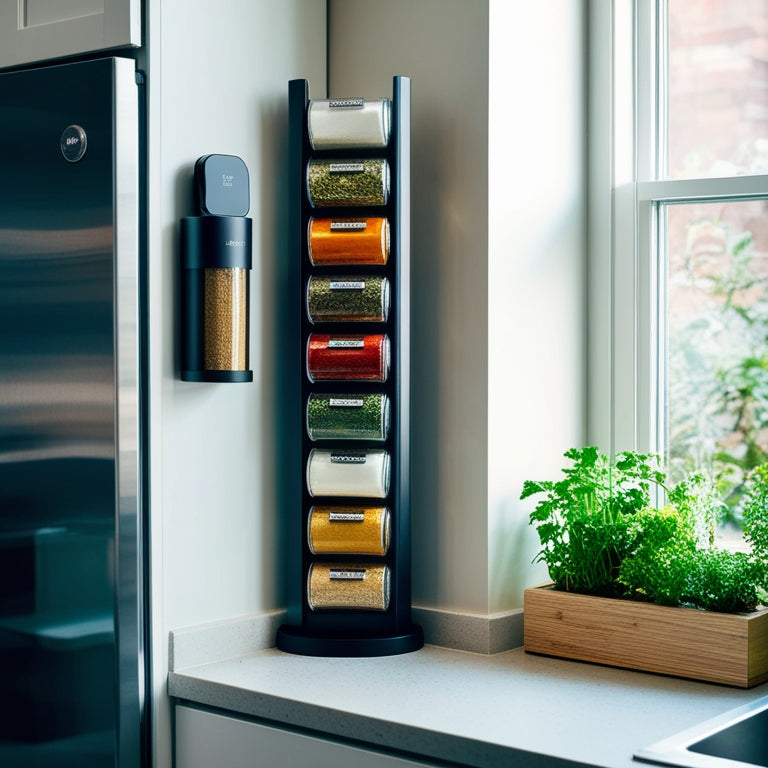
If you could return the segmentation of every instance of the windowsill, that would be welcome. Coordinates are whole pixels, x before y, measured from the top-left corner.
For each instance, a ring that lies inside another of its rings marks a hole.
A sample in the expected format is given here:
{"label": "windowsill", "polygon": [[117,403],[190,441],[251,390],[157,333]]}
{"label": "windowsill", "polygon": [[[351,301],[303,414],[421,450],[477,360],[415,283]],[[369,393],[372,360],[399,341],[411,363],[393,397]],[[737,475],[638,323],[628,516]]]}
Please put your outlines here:
{"label": "windowsill", "polygon": [[610,768],[630,768],[634,751],[767,693],[768,683],[749,691],[530,655],[519,649],[489,656],[426,646],[421,651],[400,656],[357,659],[294,656],[271,648],[228,659],[170,671],[168,693],[177,699],[328,736],[440,760],[481,767],[511,764],[512,759],[526,759],[530,764],[583,763]]}

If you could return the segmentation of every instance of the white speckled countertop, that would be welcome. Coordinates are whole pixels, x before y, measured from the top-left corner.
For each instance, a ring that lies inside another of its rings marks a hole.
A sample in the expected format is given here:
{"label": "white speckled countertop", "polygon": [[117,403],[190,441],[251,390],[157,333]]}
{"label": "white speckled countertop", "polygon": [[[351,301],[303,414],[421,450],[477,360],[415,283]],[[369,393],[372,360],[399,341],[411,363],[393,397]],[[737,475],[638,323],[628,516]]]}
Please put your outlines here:
{"label": "white speckled countertop", "polygon": [[169,674],[169,693],[180,700],[221,709],[327,735],[436,759],[477,767],[558,765],[580,763],[609,768],[638,768],[631,758],[634,751],[768,693],[768,683],[749,691],[530,655],[519,649],[487,656],[427,646],[418,652],[397,656],[361,659],[304,657],[287,654],[272,648],[213,663],[177,669]]}

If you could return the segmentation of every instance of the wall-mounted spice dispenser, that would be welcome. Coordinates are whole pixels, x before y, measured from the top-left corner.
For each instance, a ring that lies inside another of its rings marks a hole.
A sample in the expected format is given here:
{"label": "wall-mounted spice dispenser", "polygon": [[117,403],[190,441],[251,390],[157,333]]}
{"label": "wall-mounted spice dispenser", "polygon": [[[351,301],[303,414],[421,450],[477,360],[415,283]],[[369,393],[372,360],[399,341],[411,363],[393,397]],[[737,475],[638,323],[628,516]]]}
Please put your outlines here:
{"label": "wall-mounted spice dispenser", "polygon": [[248,169],[241,158],[229,155],[207,155],[197,159],[194,176],[198,215],[181,219],[181,378],[186,381],[201,382],[249,382],[254,378],[249,365],[249,288],[252,259],[252,220],[246,217],[250,206]]}

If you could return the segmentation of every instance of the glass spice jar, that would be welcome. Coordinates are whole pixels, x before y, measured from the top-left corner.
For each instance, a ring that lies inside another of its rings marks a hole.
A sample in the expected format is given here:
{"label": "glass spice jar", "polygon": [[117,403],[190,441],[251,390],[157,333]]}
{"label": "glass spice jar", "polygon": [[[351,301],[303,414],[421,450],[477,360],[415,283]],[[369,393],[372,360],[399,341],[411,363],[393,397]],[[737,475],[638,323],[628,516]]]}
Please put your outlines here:
{"label": "glass spice jar", "polygon": [[388,144],[391,128],[391,101],[385,98],[335,98],[310,100],[307,112],[307,131],[310,144],[314,150],[354,148],[384,148]]}
{"label": "glass spice jar", "polygon": [[307,283],[306,300],[306,308],[310,322],[385,322],[388,317],[390,305],[390,284],[388,278],[374,275],[362,276],[315,276],[310,277]]}
{"label": "glass spice jar", "polygon": [[388,552],[390,537],[390,512],[387,507],[343,506],[313,506],[309,512],[307,524],[307,543],[312,554],[350,554],[384,556]]}
{"label": "glass spice jar", "polygon": [[390,482],[390,454],[384,449],[371,449],[359,451],[312,449],[307,460],[306,475],[307,490],[311,497],[324,496],[384,498],[388,495]]}
{"label": "glass spice jar", "polygon": [[320,563],[316,562],[310,564],[307,577],[307,602],[311,610],[334,609],[366,610],[383,612],[388,609],[390,600],[390,571],[388,566],[381,564]]}
{"label": "glass spice jar", "polygon": [[387,380],[390,363],[390,342],[387,334],[341,334],[337,335],[323,334],[310,334],[307,344],[306,365],[308,378],[313,382],[323,380],[351,380],[383,382]]}
{"label": "glass spice jar", "polygon": [[308,198],[312,207],[355,206],[383,206],[388,202],[390,177],[388,161],[383,158],[369,158],[357,160],[345,160],[312,158],[308,162],[306,176]]}
{"label": "glass spice jar", "polygon": [[388,395],[381,393],[337,394],[317,393],[313,392],[308,397],[306,411],[306,420],[307,432],[311,440],[337,439],[370,440],[384,441],[388,437],[390,422],[390,401]]}
{"label": "glass spice jar", "polygon": [[390,245],[390,227],[388,219],[383,217],[341,218],[319,218],[311,217],[308,224],[308,254],[312,265],[339,265],[350,264],[373,265],[385,265],[388,261]]}

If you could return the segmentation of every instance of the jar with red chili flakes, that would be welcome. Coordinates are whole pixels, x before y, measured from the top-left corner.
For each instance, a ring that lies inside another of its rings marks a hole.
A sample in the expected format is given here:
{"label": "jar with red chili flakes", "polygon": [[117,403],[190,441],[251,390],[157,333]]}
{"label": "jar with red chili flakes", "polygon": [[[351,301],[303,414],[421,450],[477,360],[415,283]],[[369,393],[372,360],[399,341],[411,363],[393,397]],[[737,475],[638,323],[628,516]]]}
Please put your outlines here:
{"label": "jar with red chili flakes", "polygon": [[384,382],[388,376],[390,365],[390,340],[386,334],[311,334],[308,339],[306,357],[307,374],[310,381],[335,380],[346,380]]}

